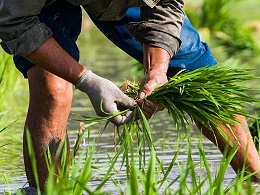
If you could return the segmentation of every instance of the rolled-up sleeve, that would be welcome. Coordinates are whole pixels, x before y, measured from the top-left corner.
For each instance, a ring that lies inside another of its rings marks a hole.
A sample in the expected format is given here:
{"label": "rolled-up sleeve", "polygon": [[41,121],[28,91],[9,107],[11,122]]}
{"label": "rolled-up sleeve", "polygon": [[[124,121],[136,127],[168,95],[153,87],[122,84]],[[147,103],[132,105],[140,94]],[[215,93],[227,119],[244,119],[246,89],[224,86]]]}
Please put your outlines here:
{"label": "rolled-up sleeve", "polygon": [[184,10],[183,12],[184,1],[178,0],[142,0],[148,5],[141,7],[141,22],[128,23],[127,29],[130,33],[134,39],[141,43],[153,45],[165,49],[169,53],[171,57],[177,52],[181,44],[180,33],[184,18]]}
{"label": "rolled-up sleeve", "polygon": [[45,4],[47,0],[0,0],[0,33],[1,45],[7,53],[15,55],[26,56],[41,46],[46,40],[52,36],[52,32],[45,24],[40,22],[38,16],[42,8]]}

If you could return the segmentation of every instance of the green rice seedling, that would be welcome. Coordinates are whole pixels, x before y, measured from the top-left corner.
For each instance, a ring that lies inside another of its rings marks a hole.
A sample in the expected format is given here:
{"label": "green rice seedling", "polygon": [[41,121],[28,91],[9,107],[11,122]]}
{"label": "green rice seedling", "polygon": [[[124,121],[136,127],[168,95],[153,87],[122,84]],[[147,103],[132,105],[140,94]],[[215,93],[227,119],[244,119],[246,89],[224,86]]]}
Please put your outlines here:
{"label": "green rice seedling", "polygon": [[[145,153],[141,153],[146,151],[141,148],[145,147],[145,143],[150,149],[155,147],[154,146],[152,140],[151,130],[150,129],[149,124],[139,106],[138,105],[134,111],[134,116],[129,123],[123,126],[123,131],[121,135],[120,134],[119,139],[116,144],[120,144],[119,152],[123,152],[124,156],[124,157],[128,155],[129,149],[128,145],[125,140],[126,136],[130,135],[132,140],[136,134],[138,141],[138,153],[140,154],[139,159],[140,165],[139,163],[140,169],[143,167],[141,166],[145,164]],[[85,128],[103,121],[107,121],[108,119],[113,117],[119,114],[124,114],[128,110],[124,110],[105,117],[94,117],[80,116],[84,119],[74,119],[85,123]],[[137,114],[141,120],[137,121],[136,118]],[[123,158],[122,165],[126,159],[127,158]],[[139,134],[141,130],[142,134]]]}
{"label": "green rice seedling", "polygon": [[[179,122],[185,130],[189,121],[186,114],[191,117],[191,119],[199,122],[210,129],[214,126],[218,128],[217,120],[228,126],[232,123],[236,123],[237,122],[234,116],[237,114],[252,118],[258,118],[244,110],[246,103],[254,103],[258,101],[246,93],[251,89],[238,84],[255,78],[257,77],[248,74],[250,70],[232,68],[230,62],[229,62],[214,66],[200,68],[196,70],[188,72],[182,71],[170,78],[168,82],[155,90],[152,94],[147,97],[147,99],[151,100],[158,105],[167,109],[179,131]],[[123,91],[128,95],[132,97],[139,93],[140,85],[131,83],[128,89]],[[224,134],[222,136],[227,139]]]}
{"label": "green rice seedling", "polygon": [[139,174],[141,178],[142,186],[143,184],[144,188],[143,194],[148,195],[158,194],[158,188],[157,190],[156,185],[158,182],[158,173],[159,172],[155,173],[156,169],[155,165],[156,163],[156,158],[155,151],[153,150],[151,150],[151,154],[148,166],[148,168],[146,173],[140,172]]}
{"label": "green rice seedling", "polygon": [[[173,181],[169,182],[169,184],[166,190],[170,194],[187,194],[191,195],[195,194],[198,195],[202,194],[205,189],[206,186],[207,188],[206,182],[208,179],[207,175],[202,178],[198,176],[199,174],[197,169],[196,168],[201,162],[202,161],[198,162],[195,163],[192,157],[191,144],[191,142],[189,138],[188,132],[187,132],[183,140],[187,140],[183,142],[185,143],[186,142],[187,155],[188,157],[186,162],[184,163],[176,162],[178,167],[179,167],[179,173]],[[176,188],[170,188],[173,184],[178,185],[178,187]]]}
{"label": "green rice seedling", "polygon": [[[93,190],[87,187],[88,183],[91,178],[93,160],[92,156],[96,149],[94,146],[89,145],[87,150],[85,159],[81,155],[76,164],[73,154],[70,159],[69,160],[65,150],[58,149],[57,155],[58,157],[58,153],[62,153],[61,167],[57,176],[54,170],[53,161],[47,158],[50,154],[46,158],[46,162],[49,163],[49,175],[46,187],[46,194],[73,194],[104,194],[101,191],[104,186],[109,180],[113,180],[113,176],[111,172],[114,168],[120,154],[127,151],[124,162],[122,166],[126,166],[126,176],[127,182],[126,191],[119,188],[120,194],[132,195],[135,194],[145,194],[149,195],[158,194],[194,194],[198,195],[203,194],[207,195],[218,194],[225,194],[233,190],[235,186],[239,186],[238,183],[247,179],[241,173],[240,180],[236,181],[235,185],[231,185],[227,188],[223,190],[222,182],[227,168],[234,154],[232,150],[230,156],[223,158],[214,180],[209,168],[205,152],[200,142],[198,146],[200,153],[201,161],[197,163],[193,162],[190,141],[187,133],[183,140],[186,140],[188,159],[185,166],[179,164],[179,174],[173,181],[169,181],[168,177],[174,165],[178,164],[177,157],[179,153],[179,149],[183,148],[182,144],[178,145],[178,149],[166,171],[164,171],[156,156],[156,151],[153,146],[150,148],[150,152],[145,154],[151,158],[146,157],[145,162],[142,161],[141,167],[138,165],[140,152],[135,152],[134,136],[138,131],[140,134],[140,129],[128,129],[126,124],[124,128],[126,133],[121,141],[120,146],[114,157],[110,159],[109,167],[105,175],[99,185],[94,188]],[[205,167],[207,173],[206,177],[200,178],[195,168],[199,163]],[[81,135],[77,141],[72,151],[72,154],[76,151],[81,139],[83,135]],[[171,188],[172,184],[180,183],[178,188]],[[237,195],[245,189],[237,189],[235,195]],[[188,178],[193,180],[190,184]],[[33,153],[31,151],[30,153],[34,159]],[[90,135],[90,130],[88,130],[88,134]],[[64,148],[64,145],[59,147]]]}
{"label": "green rice seedling", "polygon": [[[104,121],[108,121],[109,119],[114,117],[118,115],[121,115],[127,112],[129,110],[122,110],[124,111],[120,111],[112,114],[108,114],[107,116],[101,117],[92,117],[81,115],[74,113],[72,113],[76,116],[81,117],[79,118],[75,118],[71,120],[73,120],[83,122],[85,123],[84,128],[87,128],[96,124],[98,124]],[[101,110],[103,110],[102,107],[102,101],[100,105]]]}
{"label": "green rice seedling", "polygon": [[0,133],[7,129],[9,127],[17,121],[16,119],[14,122],[13,120],[13,122],[9,124],[5,127],[1,129],[0,128]]}
{"label": "green rice seedling", "polygon": [[[163,171],[163,176],[161,180],[159,181],[158,182],[158,190],[160,190],[163,186],[165,184],[168,182],[168,177],[171,171],[175,164],[176,166],[177,162],[177,158],[179,154],[180,150],[180,149],[182,146],[182,144],[181,144],[177,146],[177,150],[170,163],[167,169],[165,170],[167,171]],[[169,189],[174,182],[171,182],[173,183],[169,184],[164,187],[165,189],[165,194],[168,190],[169,192]],[[178,176],[177,178],[179,178]],[[179,144],[179,141],[178,142]]]}
{"label": "green rice seedling", "polygon": [[[188,186],[188,184],[186,188],[190,195],[191,194],[202,194],[202,191],[203,185],[206,180],[206,178],[202,180],[202,182],[199,180],[202,179],[197,176],[197,172],[195,168],[196,168],[197,164],[194,162],[192,157],[191,146],[189,137],[187,135],[187,148],[188,154],[187,165],[190,169],[189,177],[191,177],[191,187]],[[197,179],[198,178],[200,179]]]}
{"label": "green rice seedling", "polygon": [[[230,163],[237,151],[237,147],[233,147],[230,151],[230,148],[228,146],[226,147],[219,165],[215,172],[215,174],[213,170],[214,176],[211,172],[210,169],[204,148],[202,144],[202,135],[201,133],[199,141],[198,146],[200,157],[200,165],[201,169],[205,169],[206,171],[206,178],[204,174],[204,178],[202,182],[203,184],[200,189],[200,193],[195,193],[196,194],[201,194],[210,195],[214,194],[219,195],[224,194],[222,195],[229,194],[237,195],[244,194],[252,195],[256,192],[255,191],[254,187],[252,187],[252,183],[249,178],[255,173],[248,174],[250,175],[245,175],[245,165],[238,175],[231,182],[225,186],[223,185],[224,177],[226,173],[228,166],[229,168]],[[246,182],[249,185],[241,185]]]}
{"label": "green rice seedling", "polygon": [[[186,127],[188,120],[185,114],[186,113],[193,119],[197,120],[209,128],[212,128],[212,125],[217,126],[216,119],[228,125],[236,121],[234,117],[235,114],[241,114],[248,117],[255,118],[256,117],[243,110],[245,102],[253,103],[257,101],[245,93],[250,89],[237,84],[245,81],[253,79],[256,77],[248,75],[248,70],[235,69],[231,68],[225,64],[225,66],[218,66],[203,68],[190,72],[181,72],[169,80],[169,82],[155,90],[147,99],[151,100],[167,109],[172,116],[174,122],[182,124],[183,128],[187,130]],[[211,180],[211,175],[200,183],[196,183],[196,175],[194,171],[194,165],[189,155],[189,165],[187,169],[190,171],[193,179],[193,189],[188,189],[186,181],[188,174],[180,174],[180,186],[179,193],[183,195],[183,190],[188,190],[190,194],[198,193],[204,183],[207,179],[213,188],[216,194],[223,191],[221,183],[227,168],[233,156],[224,161],[226,164],[221,164],[220,169],[214,182]],[[125,93],[131,97],[135,98],[141,87],[128,81],[122,88]],[[145,140],[152,144],[151,135],[149,131],[143,131],[149,136]],[[143,119],[142,116],[140,121],[144,130],[149,129],[147,124],[143,123]],[[207,173],[211,174],[207,166]],[[176,129],[180,129],[178,125]],[[204,158],[204,162],[206,163],[206,159]]]}
{"label": "green rice seedling", "polygon": [[254,195],[259,194],[259,183],[256,184],[250,181],[249,177],[253,176],[250,174],[246,176],[244,175],[245,171],[244,168],[241,172],[241,174],[236,177],[233,181],[228,184],[226,188],[221,191],[222,194],[235,195],[245,194],[250,195]]}
{"label": "green rice seedling", "polygon": [[26,137],[28,144],[28,150],[31,161],[33,172],[33,173],[35,180],[37,188],[37,193],[40,194],[41,194],[40,190],[39,181],[37,167],[36,157],[35,154],[32,141],[30,135],[29,131],[27,129],[26,133]]}
{"label": "green rice seedling", "polygon": [[224,194],[223,186],[223,182],[224,178],[227,168],[228,167],[236,152],[237,148],[235,147],[232,148],[230,152],[229,150],[229,155],[227,155],[228,148],[227,146],[223,155],[224,156],[219,166],[219,168],[216,173],[216,175],[214,181],[210,187],[210,191],[211,189],[214,194]]}
{"label": "green rice seedling", "polygon": [[[110,174],[120,154],[123,154],[121,165],[126,167],[126,178],[127,182],[126,193],[129,194],[140,194],[140,189],[143,189],[143,194],[157,194],[157,189],[156,187],[157,183],[162,186],[167,177],[166,177],[161,180],[158,179],[158,175],[156,181],[154,177],[155,169],[155,163],[157,163],[157,175],[162,172],[162,166],[154,151],[155,150],[153,144],[151,136],[151,132],[148,121],[143,114],[140,108],[135,109],[135,116],[138,112],[139,117],[142,122],[141,124],[137,123],[134,116],[128,124],[123,126],[123,131],[119,137],[117,144],[120,145],[118,150],[114,157],[110,158],[109,168],[103,179],[93,192],[95,193],[99,193],[103,186],[108,180],[108,179],[113,180]],[[147,155],[151,155],[148,167],[147,164]],[[145,151],[146,143],[149,149],[149,153],[146,153]],[[134,151],[135,143],[137,141],[137,151]],[[121,192],[125,191],[117,186]],[[169,168],[166,173],[169,174],[170,170]],[[173,164],[170,166],[172,168]]]}
{"label": "green rice seedling", "polygon": [[256,119],[252,121],[249,126],[250,132],[253,139],[256,147],[258,150],[259,152],[259,137],[260,133],[258,132],[260,132],[259,128],[260,124],[260,119]]}
{"label": "green rice seedling", "polygon": [[[1,174],[3,178],[5,183],[8,187],[9,189],[9,184],[10,186],[8,179],[9,178],[7,178],[5,173],[3,173]],[[7,195],[11,195],[11,193],[10,189],[6,190],[5,190],[4,194]]]}
{"label": "green rice seedling", "polygon": [[[83,136],[83,133],[78,139],[73,149],[72,150],[70,158],[68,157],[66,149],[66,142],[61,146],[62,150],[61,149],[57,151],[57,157],[60,152],[61,154],[61,165],[58,172],[58,177],[56,174],[54,168],[54,164],[51,164],[51,168],[49,172],[49,175],[46,186],[46,191],[45,189],[46,194],[72,194],[70,195],[77,194],[83,194],[84,192],[89,194],[93,194],[92,190],[87,187],[87,183],[88,183],[91,176],[92,170],[92,165],[93,155],[95,151],[95,146],[89,146],[86,151],[85,160],[83,155],[78,157],[77,163],[74,158],[75,157],[74,153],[76,152],[80,142]],[[54,184],[55,179],[57,176],[57,180]],[[84,163],[82,168],[82,162]]]}
{"label": "green rice seedling", "polygon": [[[191,145],[191,141],[189,140],[189,136],[186,136],[186,142],[188,157],[186,163],[179,164],[179,174],[173,181],[169,182],[167,190],[167,194],[171,194],[182,195],[182,194],[189,195],[221,195],[230,194],[237,195],[244,194],[253,195],[256,190],[252,186],[252,184],[249,179],[250,176],[245,176],[244,173],[245,169],[241,170],[241,173],[229,184],[225,187],[223,183],[227,168],[229,167],[229,164],[236,152],[236,149],[234,148],[226,155],[227,149],[224,153],[223,157],[220,161],[219,167],[215,171],[211,171],[209,165],[204,148],[202,144],[202,138],[200,134],[198,146],[200,157],[200,161],[195,163],[192,157]],[[169,188],[174,184],[178,184],[178,188]],[[246,185],[242,185],[246,181],[247,181]],[[198,171],[198,164],[200,168]]]}
{"label": "green rice seedling", "polygon": [[[193,2],[193,1],[186,3],[186,12],[190,19],[192,23],[200,33],[202,40],[215,47],[212,47],[214,51],[220,53],[216,56],[224,60],[227,59],[220,56],[237,57],[250,65],[247,61],[253,57],[257,57],[257,53],[259,52],[259,49],[257,41],[257,37],[254,37],[254,30],[250,29],[249,23],[253,20],[257,20],[257,18],[253,16],[250,17],[250,20],[245,21],[246,16],[241,16],[241,9],[242,8],[238,9],[239,6],[244,7],[241,0],[205,0],[201,2],[203,3]],[[252,1],[244,4],[252,6]],[[194,10],[200,10],[195,12]],[[257,11],[257,8],[254,10]],[[258,33],[255,29],[256,33]]]}
{"label": "green rice seedling", "polygon": [[[189,72],[180,72],[169,80],[169,82],[155,90],[147,99],[151,100],[167,109],[177,126],[177,130],[181,128],[177,125],[180,123],[187,133],[187,126],[189,121],[186,114],[192,118],[202,123],[210,129],[212,125],[217,126],[216,119],[228,125],[232,122],[237,122],[234,118],[234,114],[241,114],[249,117],[256,118],[242,109],[246,102],[253,103],[257,101],[253,98],[245,93],[250,89],[237,84],[241,82],[256,78],[247,74],[249,70],[234,69],[230,67],[230,63],[225,65],[202,68]],[[139,171],[145,175],[145,165],[147,161],[146,156],[148,155],[145,150],[145,145],[147,145],[150,151],[156,151],[153,144],[151,130],[149,124],[142,112],[139,106],[134,110],[135,114],[132,120],[127,124],[123,126],[123,131],[117,143],[121,145],[115,158],[117,158],[119,153],[123,153],[122,166],[124,165],[128,167],[126,172],[128,180],[128,192],[137,193],[132,186],[137,186],[136,177],[137,179]],[[191,194],[196,192],[202,194],[201,186],[208,180],[213,189],[223,191],[220,182],[223,178],[228,163],[223,165],[214,183],[209,174],[210,179],[205,179],[199,182],[196,181],[196,175],[193,162],[189,153],[188,163],[186,168],[180,167],[182,174],[175,180],[180,180],[180,188],[176,191],[180,194],[185,191]],[[124,92],[131,97],[135,98],[140,89],[139,85],[129,82],[122,87]],[[133,168],[137,164],[133,161],[133,157],[129,158],[129,154],[133,152],[131,148],[135,138],[138,141],[137,146],[138,167],[138,171]],[[161,172],[165,175],[160,184],[159,180],[159,189],[165,181],[170,170],[164,171],[161,161],[157,157],[155,152],[155,158]],[[190,173],[193,179],[193,188],[189,188],[186,180]],[[210,174],[208,167],[206,172]],[[133,181],[130,175],[133,174]],[[173,160],[175,163],[176,155]],[[173,166],[172,162],[169,168]],[[174,182],[169,184],[170,187]],[[205,158],[203,159],[206,164]]]}
{"label": "green rice seedling", "polygon": [[[118,151],[113,158],[111,158],[108,170],[99,185],[92,190],[87,187],[88,182],[91,178],[92,166],[92,156],[96,147],[88,147],[85,159],[84,165],[81,169],[80,161],[84,161],[82,156],[76,164],[72,158],[68,159],[66,150],[58,150],[57,155],[61,153],[61,167],[57,176],[54,170],[54,166],[52,160],[47,157],[51,155],[46,153],[46,160],[49,165],[49,177],[46,186],[46,194],[81,194],[85,192],[89,194],[100,194],[106,182],[112,178],[111,172],[120,154],[123,154],[122,166],[126,166],[127,188],[127,192],[131,194],[137,194],[139,189],[143,189],[143,194],[158,194],[164,184],[166,185],[165,193],[172,193],[170,188],[175,182],[179,181],[179,189],[174,190],[174,194],[203,194],[203,187],[208,181],[210,188],[206,193],[223,193],[224,190],[221,184],[224,174],[232,156],[221,165],[214,181],[211,177],[206,158],[202,158],[207,171],[208,177],[197,181],[197,174],[195,170],[195,165],[192,159],[189,141],[187,142],[188,156],[186,167],[180,166],[180,175],[170,183],[167,178],[172,168],[176,163],[178,152],[173,158],[169,168],[165,171],[160,160],[156,154],[156,150],[153,144],[151,129],[140,107],[138,105],[134,111],[134,116],[130,122],[123,126],[123,131],[118,140],[117,144],[120,145]],[[170,79],[169,83],[159,88],[152,94],[148,98],[167,109],[172,116],[174,121],[181,124],[188,133],[187,128],[188,119],[185,112],[192,117],[200,121],[209,121],[213,123],[216,118],[227,124],[231,121],[236,122],[233,118],[233,114],[243,114],[247,116],[252,116],[238,107],[242,107],[245,101],[253,102],[256,100],[245,94],[246,88],[234,84],[235,81],[245,81],[254,77],[243,74],[244,70],[239,70],[231,71],[232,69],[209,67],[190,72],[182,72]],[[85,117],[79,121],[89,122],[86,127],[105,121],[117,114],[122,114],[124,111],[105,117]],[[137,140],[137,153],[133,152],[134,140]],[[73,149],[72,154],[76,152],[79,142],[77,140],[75,149]],[[137,90],[134,94],[138,93],[138,86],[134,85],[132,89]],[[192,184],[187,183],[188,177],[192,177]],[[203,113],[197,119],[193,114]],[[33,150],[29,151],[33,160],[34,158]],[[147,168],[147,158],[150,154],[150,160]],[[36,163],[32,160],[34,166],[34,170],[37,170]],[[158,178],[159,173],[163,175],[162,179]],[[201,156],[206,156],[201,149]],[[37,179],[37,171],[34,171],[35,177]],[[145,152],[148,145],[149,152]],[[134,161],[137,156],[138,162]],[[57,182],[53,182],[57,177]],[[63,144],[62,148],[66,148]],[[156,167],[157,171],[155,171],[155,163]],[[136,120],[137,115],[139,120]],[[230,96],[232,93],[234,97]]]}
{"label": "green rice seedling", "polygon": [[26,137],[28,145],[28,150],[31,161],[32,168],[34,179],[35,177],[35,181],[37,188],[37,192],[39,195],[41,194],[40,189],[38,176],[37,165],[36,158],[34,150],[32,141],[29,130],[27,128],[26,133]]}
{"label": "green rice seedling", "polygon": [[216,44],[219,45],[224,46],[225,50],[225,51],[228,55],[233,57],[237,56],[238,57],[242,60],[247,61],[248,57],[257,56],[259,49],[258,45],[255,40],[253,36],[252,32],[249,28],[244,26],[242,22],[241,23],[239,19],[235,18],[223,22],[222,26],[222,30],[221,31],[217,31],[213,34],[216,39]]}
{"label": "green rice seedling", "polygon": [[[137,121],[133,118],[127,125],[125,125],[122,133],[119,138],[120,148],[119,152],[124,152],[122,166],[126,166],[127,184],[126,194],[161,194],[159,193],[165,194],[165,193],[169,194],[171,190],[170,187],[174,182],[168,185],[168,177],[172,169],[176,163],[177,158],[179,151],[182,146],[177,146],[177,152],[173,157],[171,162],[166,170],[163,168],[161,160],[157,156],[155,147],[153,145],[151,130],[149,123],[143,114],[141,109],[137,107],[136,111],[139,117],[139,121]],[[145,152],[145,143],[148,147],[150,152]],[[136,147],[138,151],[134,152],[134,147]],[[134,142],[137,142],[137,146],[135,146]],[[179,136],[177,139],[180,140]]]}
{"label": "green rice seedling", "polygon": [[[207,180],[207,176],[200,184],[198,188],[198,186],[197,175],[196,177],[197,172],[195,170],[195,165],[192,159],[193,158],[188,157],[188,159],[186,163],[184,164],[178,164],[179,170],[179,175],[169,184],[172,185],[175,183],[179,185],[178,186],[175,190],[171,190],[173,194],[202,194],[201,191],[207,186],[203,185],[206,180]],[[189,183],[189,179],[191,179],[191,183]]]}
{"label": "green rice seedling", "polygon": [[[222,24],[230,19],[235,17],[235,13],[231,11],[233,7],[241,0],[218,0],[220,1],[214,0],[204,0],[199,2],[189,1],[186,3],[185,12],[186,12],[195,28],[206,28],[211,32],[222,30]],[[194,12],[195,8],[198,11]]]}
{"label": "green rice seedling", "polygon": [[122,143],[119,149],[115,155],[112,159],[110,159],[109,167],[107,171],[106,170],[106,174],[103,177],[102,181],[100,183],[93,191],[94,194],[98,194],[102,193],[100,192],[102,188],[109,179],[111,179],[111,172],[114,168],[115,164],[116,163],[118,158],[123,152],[126,142],[126,140],[124,140],[124,143]]}
{"label": "green rice seedling", "polygon": [[10,58],[7,58],[9,57],[5,54],[2,54],[1,57],[1,62],[0,77],[0,84],[2,81],[3,77],[6,67],[9,62]]}
{"label": "green rice seedling", "polygon": [[[4,51],[0,49],[0,103],[1,101],[0,108],[0,129],[2,129],[5,125],[10,123],[18,118],[22,116],[24,116],[24,110],[26,110],[26,108],[23,110],[24,107],[26,107],[27,103],[26,101],[24,105],[21,105],[17,102],[21,102],[23,99],[23,94],[22,93],[26,92],[26,86],[25,88],[26,81],[22,77],[22,76],[16,68],[12,63],[12,56],[5,53],[4,52]],[[23,86],[25,90],[20,90]]]}
{"label": "green rice seedling", "polygon": [[[76,151],[81,139],[83,135],[78,138],[78,139],[73,149],[71,158],[69,158],[67,149],[66,142],[61,142],[58,149],[56,154],[56,158],[61,157],[61,164],[57,173],[55,169],[55,164],[51,154],[49,150],[46,151],[45,154],[46,163],[48,168],[48,178],[45,187],[45,194],[48,195],[62,194],[63,195],[74,195],[82,194],[85,192],[89,194],[94,194],[91,189],[87,188],[87,184],[90,178],[92,170],[92,157],[95,152],[95,146],[90,146],[86,152],[85,160],[82,155],[81,157],[80,155],[76,163],[73,154]],[[36,163],[36,159],[29,131],[26,131],[27,138],[28,142],[28,148],[33,170],[34,177],[37,185],[37,193],[41,194],[39,185],[37,169]],[[17,194],[23,194],[22,189],[17,191]],[[82,168],[82,162],[84,162]]]}
{"label": "green rice seedling", "polygon": [[[124,138],[124,140],[126,140],[128,146],[127,146],[129,153],[125,156],[126,160],[125,161],[127,180],[126,194],[129,195],[137,195],[141,194],[148,195],[159,194],[160,187],[161,187],[167,179],[167,176],[160,180],[159,178],[162,172],[162,167],[160,163],[158,163],[158,159],[157,159],[155,150],[152,147],[148,155],[149,155],[149,159],[147,159],[148,163],[142,164],[142,168],[140,169],[140,165],[136,165],[136,158],[139,162],[138,157],[139,153],[135,153],[134,148],[134,141],[129,133]],[[171,165],[167,170],[168,173],[172,167]],[[160,186],[159,188],[158,186],[159,184]]]}
{"label": "green rice seedling", "polygon": [[200,26],[207,27],[212,30],[220,30],[222,26],[222,22],[223,23],[231,18],[232,16],[230,12],[231,12],[231,8],[241,0],[204,0],[201,9],[202,9],[201,22]]}
{"label": "green rice seedling", "polygon": [[[133,143],[132,135],[130,135],[134,132],[130,132],[126,134],[125,133],[124,142],[125,142],[124,145],[125,145],[124,150],[124,158],[126,159],[125,161],[127,180],[127,194],[139,195],[139,182],[138,175],[136,167],[135,158],[134,148]],[[141,168],[139,163],[139,169],[137,170],[140,170],[144,171],[142,165]],[[140,164],[140,159],[139,162]]]}

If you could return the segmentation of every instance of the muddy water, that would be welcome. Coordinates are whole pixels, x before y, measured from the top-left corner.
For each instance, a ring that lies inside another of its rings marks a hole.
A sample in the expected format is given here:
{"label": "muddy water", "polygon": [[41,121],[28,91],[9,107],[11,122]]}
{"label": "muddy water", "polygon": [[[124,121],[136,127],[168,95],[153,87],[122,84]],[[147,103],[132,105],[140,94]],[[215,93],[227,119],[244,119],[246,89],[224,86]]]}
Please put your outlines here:
{"label": "muddy water", "polygon": [[[97,74],[109,79],[119,85],[123,82],[124,79],[137,80],[139,79],[136,73],[133,72],[133,68],[131,68],[135,61],[121,51],[103,37],[97,30],[92,28],[90,31],[82,33],[79,43],[81,50],[81,63],[85,65]],[[0,166],[0,194],[9,190],[12,192],[26,184],[26,177],[23,169],[22,146],[22,133],[23,120],[19,120],[13,127],[18,136],[13,136],[16,141],[12,141],[10,145],[1,149]],[[172,120],[165,110],[155,116],[152,120],[151,125],[153,140],[157,149],[157,154],[163,162],[165,167],[168,166],[177,150],[177,132]],[[91,131],[90,137],[96,139],[97,152],[94,157],[98,162],[94,165],[105,171],[95,172],[89,184],[94,188],[101,180],[107,167],[108,160],[107,153],[112,157],[114,151],[113,136],[113,126],[109,126],[101,136],[100,133],[104,125],[103,123],[99,126],[90,127]],[[93,109],[86,95],[80,92],[75,90],[71,114],[68,124],[68,129],[71,146],[73,146],[77,135],[77,131],[79,127],[79,122],[73,119],[78,118],[73,113],[91,116],[95,116]],[[219,166],[222,156],[216,147],[203,137],[202,141],[211,171],[213,176]],[[192,148],[192,155],[194,162],[199,162],[200,158],[198,148],[198,130],[191,125],[189,134],[191,138]],[[177,159],[180,164],[187,162],[187,150],[184,142]],[[234,172],[229,166],[225,178],[224,183],[230,182],[235,176]],[[169,180],[174,180],[180,171],[177,164],[172,170],[169,176]],[[113,179],[121,182],[125,180],[125,173],[124,169],[116,174]],[[106,189],[115,190],[118,192],[111,181],[106,184]],[[81,144],[81,149],[79,155],[87,146],[87,144]],[[198,165],[198,174],[206,174],[202,169],[202,173]],[[119,158],[116,168],[120,167],[121,163]],[[83,28],[89,28],[89,23],[86,23]],[[181,131],[181,137],[184,137],[185,133]],[[7,181],[3,180],[6,175]]]}

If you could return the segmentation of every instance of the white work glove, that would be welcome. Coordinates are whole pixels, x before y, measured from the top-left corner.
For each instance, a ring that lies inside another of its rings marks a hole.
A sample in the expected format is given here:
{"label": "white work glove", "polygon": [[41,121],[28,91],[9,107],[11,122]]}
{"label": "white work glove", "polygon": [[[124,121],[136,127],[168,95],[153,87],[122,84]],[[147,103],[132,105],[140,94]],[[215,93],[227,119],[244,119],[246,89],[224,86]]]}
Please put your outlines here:
{"label": "white work glove", "polygon": [[[115,84],[110,81],[95,74],[91,70],[87,70],[80,78],[74,86],[83,92],[84,92],[88,95],[97,115],[100,116],[105,116],[108,114],[112,114],[117,112],[120,110],[130,108],[128,109],[132,109],[138,104],[134,100],[123,93]],[[133,111],[129,111],[124,115],[119,115],[114,117],[110,119],[111,122],[118,126],[126,123],[130,121],[133,116]],[[102,108],[104,112],[100,109],[101,102],[102,100]]]}

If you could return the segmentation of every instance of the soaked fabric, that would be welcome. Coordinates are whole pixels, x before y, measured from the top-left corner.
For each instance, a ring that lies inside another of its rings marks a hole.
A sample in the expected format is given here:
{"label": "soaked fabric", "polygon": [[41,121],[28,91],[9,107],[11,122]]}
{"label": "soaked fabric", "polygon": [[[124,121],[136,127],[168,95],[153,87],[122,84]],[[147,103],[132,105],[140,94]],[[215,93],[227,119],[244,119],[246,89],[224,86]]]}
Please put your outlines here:
{"label": "soaked fabric", "polygon": [[[185,16],[184,23],[180,34],[180,38],[182,42],[182,44],[179,50],[172,58],[169,64],[168,75],[170,77],[172,76],[180,70],[185,69],[191,71],[204,66],[211,66],[217,63],[215,59],[210,50],[209,46],[205,43],[201,42],[198,32],[194,29],[189,20],[187,16]],[[126,29],[126,25],[130,22],[136,22],[140,21],[140,8],[130,8],[122,20],[118,21],[114,21],[108,22],[100,21],[94,16],[90,14],[89,15],[98,28],[116,45],[133,57],[141,63],[143,62],[143,50],[140,44],[134,40]]]}
{"label": "soaked fabric", "polygon": [[[39,16],[40,21],[46,24],[52,31],[53,37],[61,46],[68,53],[77,61],[79,61],[79,51],[77,45],[75,43],[81,30],[81,26],[82,16],[81,8],[78,6],[74,6],[69,3],[65,1],[61,4],[58,0],[56,2],[50,5],[43,8]],[[27,70],[35,64],[33,64],[22,56],[14,56],[13,58],[16,66],[21,73],[27,78]]]}

